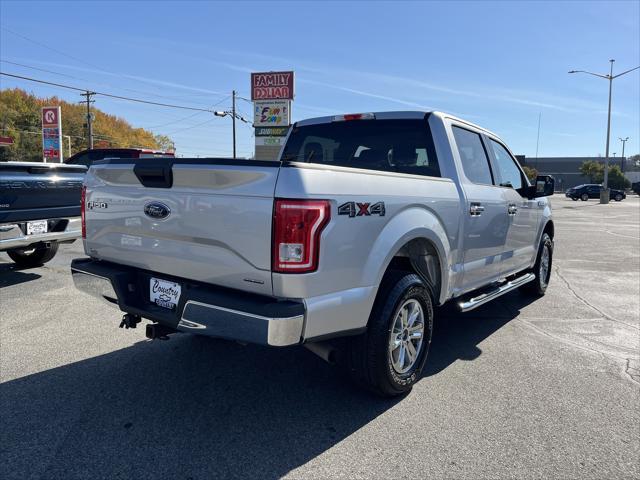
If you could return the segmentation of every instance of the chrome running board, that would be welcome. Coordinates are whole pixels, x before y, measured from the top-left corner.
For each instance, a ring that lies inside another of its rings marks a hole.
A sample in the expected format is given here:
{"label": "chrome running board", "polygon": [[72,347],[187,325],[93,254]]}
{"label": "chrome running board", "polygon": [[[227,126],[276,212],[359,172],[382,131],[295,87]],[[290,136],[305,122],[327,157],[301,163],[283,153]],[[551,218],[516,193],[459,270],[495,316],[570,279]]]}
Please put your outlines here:
{"label": "chrome running board", "polygon": [[535,279],[535,275],[532,273],[528,273],[509,281],[494,289],[471,298],[467,300],[462,300],[457,303],[461,312],[468,312],[509,292]]}

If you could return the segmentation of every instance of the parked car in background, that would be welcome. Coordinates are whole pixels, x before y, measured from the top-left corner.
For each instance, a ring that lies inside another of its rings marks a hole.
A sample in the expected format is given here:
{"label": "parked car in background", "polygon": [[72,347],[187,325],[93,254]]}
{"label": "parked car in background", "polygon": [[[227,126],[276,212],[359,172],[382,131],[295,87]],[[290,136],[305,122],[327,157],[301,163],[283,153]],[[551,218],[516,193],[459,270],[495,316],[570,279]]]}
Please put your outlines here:
{"label": "parked car in background", "polygon": [[634,182],[631,187],[632,191],[636,193],[638,195],[640,195],[640,182]]}
{"label": "parked car in background", "polygon": [[554,230],[550,203],[545,197],[554,193],[554,178],[540,175],[532,186],[511,152],[495,134],[458,118],[436,112],[387,112],[331,116],[301,121],[292,126],[279,161],[246,161],[212,158],[155,160],[113,159],[93,165],[87,173],[83,195],[83,235],[86,258],[74,259],[71,268],[76,287],[125,312],[120,327],[135,327],[143,317],[154,322],[146,326],[148,338],[161,338],[178,331],[274,346],[303,345],[326,360],[338,358],[358,383],[386,397],[406,393],[419,378],[428,354],[435,306],[454,300],[461,311],[469,311],[519,287],[535,296],[544,295],[551,275]]}
{"label": "parked car in background", "polygon": [[174,158],[176,154],[169,152],[157,151],[148,149],[130,148],[97,148],[99,149],[84,150],[77,153],[68,158],[65,162],[67,164],[84,165],[88,167],[95,162],[107,158],[124,158],[128,159],[145,158]]}
{"label": "parked car in background", "polygon": [[[571,188],[566,191],[565,196],[575,201],[579,200],[586,201],[589,199],[599,199],[603,186],[598,184],[584,184]],[[610,189],[610,200],[620,201],[626,198],[626,195],[624,191],[616,189]]]}
{"label": "parked car in background", "polygon": [[70,165],[34,162],[0,162],[0,251],[6,251],[10,258],[21,267],[30,267],[40,265],[52,259],[56,253],[60,243],[71,243],[81,236],[80,199],[82,185],[87,169],[84,165]]}

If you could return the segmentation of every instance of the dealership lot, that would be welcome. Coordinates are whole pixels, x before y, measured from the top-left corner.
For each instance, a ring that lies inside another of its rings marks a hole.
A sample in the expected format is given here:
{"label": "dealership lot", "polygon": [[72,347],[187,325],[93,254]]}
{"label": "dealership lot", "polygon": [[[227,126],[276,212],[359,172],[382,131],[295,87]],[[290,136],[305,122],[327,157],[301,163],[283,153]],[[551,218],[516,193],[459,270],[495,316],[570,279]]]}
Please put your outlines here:
{"label": "dealership lot", "polygon": [[2,478],[264,478],[339,478],[442,477],[461,478],[542,477],[585,478],[638,477],[640,448],[640,198],[632,193],[627,200],[606,205],[552,197],[557,232],[553,273],[547,296],[535,302],[516,292],[464,315],[447,308],[438,310],[432,347],[425,375],[408,397],[383,401],[357,390],[320,359],[302,348],[270,349],[177,334],[169,341],[147,341],[143,329],[118,330],[119,312],[75,291],[69,273],[69,260],[83,255],[80,243],[61,247],[60,253],[46,267],[17,271],[3,253],[0,257],[0,442]]}

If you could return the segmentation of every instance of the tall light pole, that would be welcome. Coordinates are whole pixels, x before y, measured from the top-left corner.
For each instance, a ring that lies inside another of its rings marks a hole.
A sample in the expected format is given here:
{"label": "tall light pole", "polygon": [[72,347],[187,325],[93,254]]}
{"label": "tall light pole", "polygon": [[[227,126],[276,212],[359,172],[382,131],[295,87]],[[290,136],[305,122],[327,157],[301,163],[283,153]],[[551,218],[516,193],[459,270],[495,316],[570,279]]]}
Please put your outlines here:
{"label": "tall light pole", "polygon": [[622,152],[621,169],[624,173],[625,155],[625,145],[627,140],[628,142],[629,138],[629,137],[624,138],[619,137],[619,139],[622,143]]}
{"label": "tall light pole", "polygon": [[603,204],[609,203],[608,175],[609,165],[609,153],[610,137],[611,115],[612,87],[613,79],[617,78],[640,68],[640,66],[630,69],[614,76],[613,73],[613,64],[616,60],[612,59],[610,61],[610,74],[605,75],[582,70],[572,70],[567,73],[571,74],[576,73],[583,73],[606,79],[609,81],[608,115],[607,126],[606,149],[605,156],[604,183],[600,198],[600,203]]}
{"label": "tall light pole", "polygon": [[236,159],[236,119],[237,119],[245,123],[249,122],[240,115],[236,113],[235,100],[236,96],[236,92],[234,89],[232,92],[232,109],[229,111],[215,111],[213,115],[220,117],[230,116],[232,119],[232,130],[233,152],[233,159]]}

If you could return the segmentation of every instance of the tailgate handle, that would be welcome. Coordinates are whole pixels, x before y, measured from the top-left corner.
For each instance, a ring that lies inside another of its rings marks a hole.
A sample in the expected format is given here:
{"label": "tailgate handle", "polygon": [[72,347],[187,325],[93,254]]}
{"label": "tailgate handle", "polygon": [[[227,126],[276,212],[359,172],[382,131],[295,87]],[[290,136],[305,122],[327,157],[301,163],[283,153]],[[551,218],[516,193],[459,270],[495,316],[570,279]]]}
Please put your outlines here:
{"label": "tailgate handle", "polygon": [[146,187],[155,188],[172,188],[172,169],[171,165],[154,166],[144,165],[134,165],[134,172],[140,183]]}

